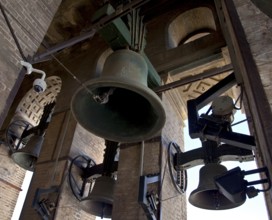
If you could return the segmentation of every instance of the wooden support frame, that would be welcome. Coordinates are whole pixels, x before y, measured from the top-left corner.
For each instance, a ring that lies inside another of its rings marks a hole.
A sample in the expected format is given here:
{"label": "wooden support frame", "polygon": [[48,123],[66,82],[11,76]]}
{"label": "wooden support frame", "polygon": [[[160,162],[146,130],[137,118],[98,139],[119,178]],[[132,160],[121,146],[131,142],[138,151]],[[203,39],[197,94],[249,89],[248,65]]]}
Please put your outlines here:
{"label": "wooden support frame", "polygon": [[[213,33],[201,38],[186,44],[181,45],[176,48],[171,49],[149,56],[150,60],[153,64],[155,68],[159,73],[172,71],[182,67],[186,69],[185,67],[188,66],[190,67],[199,65],[215,59],[221,58],[221,48],[226,45],[224,38],[220,33],[216,32]],[[193,54],[192,51],[196,51]]]}

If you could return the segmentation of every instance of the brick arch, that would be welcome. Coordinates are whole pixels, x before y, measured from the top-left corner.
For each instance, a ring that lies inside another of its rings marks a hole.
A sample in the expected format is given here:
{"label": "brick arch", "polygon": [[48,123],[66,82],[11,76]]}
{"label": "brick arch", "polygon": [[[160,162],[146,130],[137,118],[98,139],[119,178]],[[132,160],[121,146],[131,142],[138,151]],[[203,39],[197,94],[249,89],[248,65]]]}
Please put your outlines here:
{"label": "brick arch", "polygon": [[179,15],[169,24],[168,29],[168,47],[171,48],[175,48],[181,43],[188,41],[189,38],[193,37],[193,35],[195,35],[203,33],[210,33],[214,31],[216,31],[216,24],[214,18],[213,13],[211,9],[207,7],[197,7],[186,11]]}

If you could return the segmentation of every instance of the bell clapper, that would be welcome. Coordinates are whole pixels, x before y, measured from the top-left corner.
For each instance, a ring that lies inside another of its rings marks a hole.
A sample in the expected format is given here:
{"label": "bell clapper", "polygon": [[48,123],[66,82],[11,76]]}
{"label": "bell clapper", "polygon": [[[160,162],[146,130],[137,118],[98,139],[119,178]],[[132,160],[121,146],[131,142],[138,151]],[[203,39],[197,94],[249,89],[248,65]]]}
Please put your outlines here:
{"label": "bell clapper", "polygon": [[110,87],[103,88],[103,87],[98,89],[98,93],[97,94],[93,94],[93,97],[92,97],[96,102],[100,104],[104,104],[108,103],[109,99],[109,96],[112,95],[115,89],[115,88],[112,87],[108,88]]}

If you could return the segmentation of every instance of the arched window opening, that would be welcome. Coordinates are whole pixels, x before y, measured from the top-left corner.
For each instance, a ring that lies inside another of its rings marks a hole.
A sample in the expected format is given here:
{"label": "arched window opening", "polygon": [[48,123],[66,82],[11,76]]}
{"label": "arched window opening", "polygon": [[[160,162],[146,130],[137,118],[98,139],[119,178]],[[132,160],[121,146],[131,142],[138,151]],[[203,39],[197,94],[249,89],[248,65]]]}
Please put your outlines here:
{"label": "arched window opening", "polygon": [[174,48],[181,44],[187,43],[200,38],[209,34],[216,31],[216,26],[212,11],[209,7],[199,7],[192,9],[185,12],[176,17],[169,25],[168,30],[168,48]]}

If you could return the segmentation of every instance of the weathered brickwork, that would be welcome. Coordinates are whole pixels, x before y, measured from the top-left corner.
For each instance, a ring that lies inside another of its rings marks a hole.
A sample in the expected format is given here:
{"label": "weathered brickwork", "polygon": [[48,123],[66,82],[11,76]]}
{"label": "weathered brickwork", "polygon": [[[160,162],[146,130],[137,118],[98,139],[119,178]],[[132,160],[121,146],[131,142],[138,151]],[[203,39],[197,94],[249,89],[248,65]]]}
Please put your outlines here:
{"label": "weathered brickwork", "polygon": [[169,99],[169,96],[172,91],[165,93],[164,100],[164,106],[167,113],[167,121],[162,133],[162,154],[161,158],[162,162],[161,167],[161,173],[163,176],[161,201],[162,207],[162,219],[176,220],[174,219],[187,220],[186,203],[186,194],[179,194],[175,188],[172,182],[169,171],[168,162],[168,146],[170,142],[174,142],[178,144],[184,152],[183,129],[184,125],[183,121],[179,118],[177,110],[174,109],[175,100]]}
{"label": "weathered brickwork", "polygon": [[[3,0],[1,3],[8,18],[21,47],[25,57],[33,56],[36,52],[48,28],[61,1],[59,0],[55,1],[19,0]],[[13,38],[2,13],[0,15],[0,45],[1,43],[0,60],[1,69],[0,76],[0,88],[1,102],[6,104],[0,106],[0,125],[2,125],[4,119],[15,95],[24,76],[24,72],[19,72],[22,68],[19,62],[23,59],[20,54]]]}
{"label": "weathered brickwork", "polygon": [[91,158],[97,163],[95,164],[99,164],[103,162],[103,155],[105,147],[105,142],[103,139],[96,136],[87,131],[82,127],[78,124],[77,123],[76,131],[73,138],[72,147],[70,153],[70,157],[74,157],[80,154],[87,155]]}
{"label": "weathered brickwork", "polygon": [[[69,152],[71,158],[74,158],[79,155],[85,155],[89,157],[94,160],[97,165],[103,162],[103,155],[105,147],[104,140],[94,135],[87,131],[79,125],[77,124],[76,130],[75,130],[71,147],[70,154]],[[95,216],[90,215],[81,209],[79,202],[75,197],[72,192],[69,184],[68,183],[68,173],[67,167],[62,171],[67,174],[63,181],[62,189],[58,203],[58,208],[55,217],[56,219],[60,219],[67,218],[71,220],[83,219],[87,219],[94,220]],[[69,164],[70,167],[70,161]]]}
{"label": "weathered brickwork", "polygon": [[[271,66],[272,60],[272,19],[258,9],[251,1],[247,0],[236,0],[234,2],[246,36],[254,60],[258,69],[263,87],[267,98],[270,105],[270,112],[272,108],[272,64]],[[272,212],[272,196],[269,192],[265,194],[267,208],[270,216]],[[259,152],[261,156],[267,157],[268,153],[266,151],[268,150],[262,148]],[[263,158],[258,158],[258,164],[261,166],[265,166],[262,164]],[[271,161],[271,158],[266,158],[266,160]],[[265,111],[269,111],[267,108]]]}
{"label": "weathered brickwork", "polygon": [[[120,152],[118,168],[118,176],[115,189],[114,190],[114,199],[113,214],[112,218],[117,220],[118,219],[135,220],[140,219],[144,220],[146,218],[143,211],[141,207],[138,203],[138,196],[139,184],[141,153],[141,146],[139,143],[138,145],[134,145],[126,148],[121,148]],[[147,148],[152,146],[148,145],[144,147]]]}
{"label": "weathered brickwork", "polygon": [[25,170],[21,168],[13,162],[13,161],[9,156],[8,147],[1,143],[0,148],[0,202],[2,205],[0,212],[1,219],[6,220],[10,220],[11,218],[16,204],[17,198],[21,190],[21,186],[25,175]]}
{"label": "weathered brickwork", "polygon": [[63,112],[54,115],[45,137],[45,141],[41,153],[41,155],[38,160],[33,178],[22,213],[21,219],[39,218],[37,212],[31,207],[34,197],[35,192],[39,188],[49,189],[53,186],[58,186],[60,191],[56,194],[52,193],[50,197],[55,204],[58,204],[54,218],[57,219],[91,219],[95,217],[80,209],[79,202],[74,196],[68,183],[68,171],[71,159],[79,155],[86,155],[93,159],[97,164],[102,163],[103,153],[105,147],[104,144],[104,140],[95,136],[88,132],[78,125],[72,116],[70,111]]}
{"label": "weathered brickwork", "polygon": [[[35,170],[27,195],[20,218],[21,219],[38,219],[40,218],[38,214],[32,206],[35,194],[37,189],[49,189],[54,186],[58,186],[60,191],[63,181],[64,177],[64,172],[68,166],[68,162],[65,153],[69,152],[70,147],[73,136],[70,136],[71,132],[73,134],[76,126],[76,122],[70,118],[70,111],[66,112],[62,112],[53,116],[48,128],[48,132],[46,133],[45,138],[44,144],[37,162],[35,166]],[[50,193],[47,195],[41,195],[42,198],[45,198],[56,204],[58,199],[58,193]]]}
{"label": "weathered brickwork", "polygon": [[76,199],[72,193],[67,177],[66,177],[62,187],[62,192],[59,199],[57,211],[55,217],[55,219],[59,219],[78,220],[95,220],[96,217],[89,214],[80,209],[80,205],[78,200]]}
{"label": "weathered brickwork", "polygon": [[[253,4],[248,0],[237,0],[235,2],[239,16],[245,32],[248,43],[249,43],[252,54],[258,68],[261,78],[267,97],[271,97],[272,93],[271,94],[272,78],[272,68],[271,64],[272,58],[272,19],[263,13]],[[272,100],[269,99],[270,104],[272,109]]]}
{"label": "weathered brickwork", "polygon": [[[3,0],[1,3],[8,18],[21,47],[25,57],[31,56],[36,52],[61,1],[13,0]],[[1,126],[9,109],[21,82],[24,76],[20,71],[22,69],[19,63],[23,58],[21,56],[9,29],[2,13],[0,15],[0,42],[1,46],[0,57],[0,63],[1,67],[0,76],[0,93],[1,97],[0,114],[0,126]],[[0,203],[4,204],[1,209],[1,219],[11,219],[12,214],[14,209],[22,182],[26,171],[22,169],[11,160],[6,146],[1,146],[1,159],[0,163],[1,173],[1,177],[4,181],[0,181],[1,193]]]}

